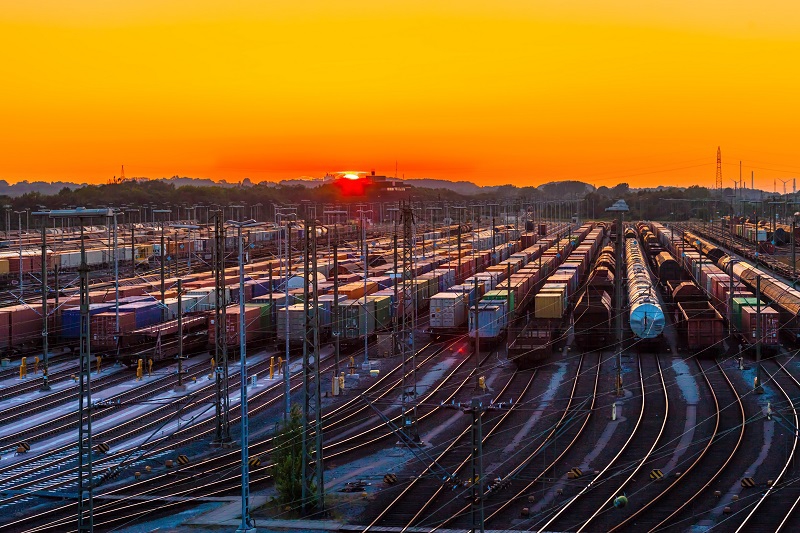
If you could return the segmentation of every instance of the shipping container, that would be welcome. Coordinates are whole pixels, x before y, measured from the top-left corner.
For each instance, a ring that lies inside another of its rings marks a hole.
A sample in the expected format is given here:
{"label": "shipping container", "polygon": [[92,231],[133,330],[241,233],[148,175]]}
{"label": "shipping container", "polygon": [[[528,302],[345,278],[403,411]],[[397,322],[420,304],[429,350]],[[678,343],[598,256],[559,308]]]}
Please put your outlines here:
{"label": "shipping container", "polygon": [[[767,347],[775,347],[779,345],[778,334],[780,328],[779,319],[779,313],[770,307],[761,307],[760,312],[762,344]],[[752,344],[758,341],[758,314],[756,306],[742,306],[740,309],[742,326],[740,332],[747,342]]]}
{"label": "shipping container", "polygon": [[[91,335],[91,346],[92,350],[104,350],[115,349],[117,345],[117,313],[113,311],[98,313],[91,317],[90,331]],[[136,314],[133,312],[121,312],[119,315],[119,335],[127,334],[136,329]]]}
{"label": "shipping container", "polygon": [[[477,334],[479,342],[490,344],[499,340],[506,334],[507,316],[505,300],[495,300],[493,301],[481,301],[478,305],[478,329]],[[469,327],[469,332],[470,338],[474,340],[476,337],[475,313],[468,313]]]}
{"label": "shipping container", "polygon": [[151,301],[141,301],[126,304],[119,307],[120,313],[125,312],[131,312],[135,313],[136,319],[136,329],[147,327],[158,323],[164,321],[163,315],[164,311],[163,307],[158,303]]}
{"label": "shipping container", "polygon": [[[80,337],[80,321],[81,311],[79,306],[62,308],[61,313],[60,326],[59,333],[61,337],[73,339]],[[90,317],[99,313],[112,310],[114,305],[106,303],[89,303],[88,313]],[[123,312],[121,306],[119,312]],[[90,327],[91,325],[91,317],[90,319]]]}
{"label": "shipping container", "polygon": [[[240,336],[241,317],[239,305],[231,305],[226,308],[225,313],[225,330],[227,337],[228,348],[235,350],[239,348],[240,342]],[[262,327],[262,310],[260,306],[245,306],[245,341],[249,343],[264,337],[265,333]],[[216,342],[216,335],[215,318],[211,317],[208,321],[208,336],[209,344],[213,346]]]}
{"label": "shipping container", "polygon": [[458,328],[464,325],[467,319],[467,301],[468,296],[464,293],[446,292],[438,294],[431,299],[430,308],[430,327],[433,329],[449,329]]}

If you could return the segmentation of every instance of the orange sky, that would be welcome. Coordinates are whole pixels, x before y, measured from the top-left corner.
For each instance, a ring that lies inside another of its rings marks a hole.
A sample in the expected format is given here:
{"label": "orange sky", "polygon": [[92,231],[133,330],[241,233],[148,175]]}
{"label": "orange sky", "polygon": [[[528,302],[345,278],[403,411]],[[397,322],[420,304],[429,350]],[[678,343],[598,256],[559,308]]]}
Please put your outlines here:
{"label": "orange sky", "polygon": [[740,158],[747,178],[754,168],[757,186],[772,190],[774,179],[800,175],[797,127],[800,123],[800,3],[793,0],[603,0],[457,0],[268,0],[143,0],[120,2],[101,0],[0,0],[0,45],[5,52],[0,87],[0,180],[34,179],[103,182],[125,166],[127,176],[174,176],[272,180],[350,169],[394,173],[395,160],[406,177],[464,179],[483,184],[533,185],[554,179],[581,179],[600,186],[627,180],[632,186],[714,184],[716,146],[722,146],[726,186],[738,175]]}

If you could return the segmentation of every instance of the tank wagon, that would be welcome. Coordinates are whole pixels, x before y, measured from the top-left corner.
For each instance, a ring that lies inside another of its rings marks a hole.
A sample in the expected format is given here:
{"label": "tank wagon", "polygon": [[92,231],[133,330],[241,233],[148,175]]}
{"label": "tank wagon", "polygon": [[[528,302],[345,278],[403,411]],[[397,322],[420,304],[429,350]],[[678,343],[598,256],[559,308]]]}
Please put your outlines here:
{"label": "tank wagon", "polygon": [[652,279],[637,239],[628,235],[625,241],[627,281],[627,290],[629,305],[629,327],[636,338],[644,340],[650,340],[658,338],[662,334],[665,324],[665,317],[657,296]]}

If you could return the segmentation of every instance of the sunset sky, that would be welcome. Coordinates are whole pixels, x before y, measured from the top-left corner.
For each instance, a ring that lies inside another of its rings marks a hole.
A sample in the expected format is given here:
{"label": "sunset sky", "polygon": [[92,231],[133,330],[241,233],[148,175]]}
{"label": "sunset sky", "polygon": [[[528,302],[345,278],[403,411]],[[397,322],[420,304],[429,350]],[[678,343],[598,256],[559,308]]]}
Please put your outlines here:
{"label": "sunset sky", "polygon": [[0,90],[0,179],[104,182],[125,165],[126,176],[183,176],[255,181],[324,175],[325,171],[362,170],[393,174],[396,162],[404,176],[470,180],[480,184],[534,185],[552,180],[579,179],[601,186],[626,181],[633,186],[714,184],[716,148],[722,146],[724,183],[730,187],[742,161],[746,178],[754,169],[757,187],[772,190],[774,180],[800,176],[800,3],[795,0],[497,0],[489,1],[385,0],[135,0],[0,0],[0,45],[4,49]]}

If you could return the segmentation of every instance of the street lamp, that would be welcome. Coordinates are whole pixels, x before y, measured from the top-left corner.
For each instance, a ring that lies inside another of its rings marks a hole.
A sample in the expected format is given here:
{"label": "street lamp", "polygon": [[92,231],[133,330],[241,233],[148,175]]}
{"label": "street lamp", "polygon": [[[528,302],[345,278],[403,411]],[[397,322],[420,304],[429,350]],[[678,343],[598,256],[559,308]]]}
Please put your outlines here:
{"label": "street lamp", "polygon": [[244,284],[244,265],[242,229],[262,225],[253,219],[241,222],[229,220],[228,224],[237,228],[239,275],[239,321],[240,374],[241,380],[240,405],[241,415],[241,464],[242,486],[241,498],[242,512],[242,522],[236,533],[255,532],[254,522],[250,519],[249,510],[249,434],[246,363],[246,330]]}
{"label": "street lamp", "polygon": [[[621,362],[622,340],[622,287],[621,276],[615,276],[614,282],[615,286],[615,298],[614,305],[617,347],[616,360],[617,370],[616,388],[617,396],[621,396],[623,392],[621,385]],[[623,224],[624,213],[629,211],[627,204],[622,198],[614,203],[611,207],[605,209],[608,212],[616,213],[616,227],[615,260],[617,265],[622,265],[622,245],[624,237]]]}

